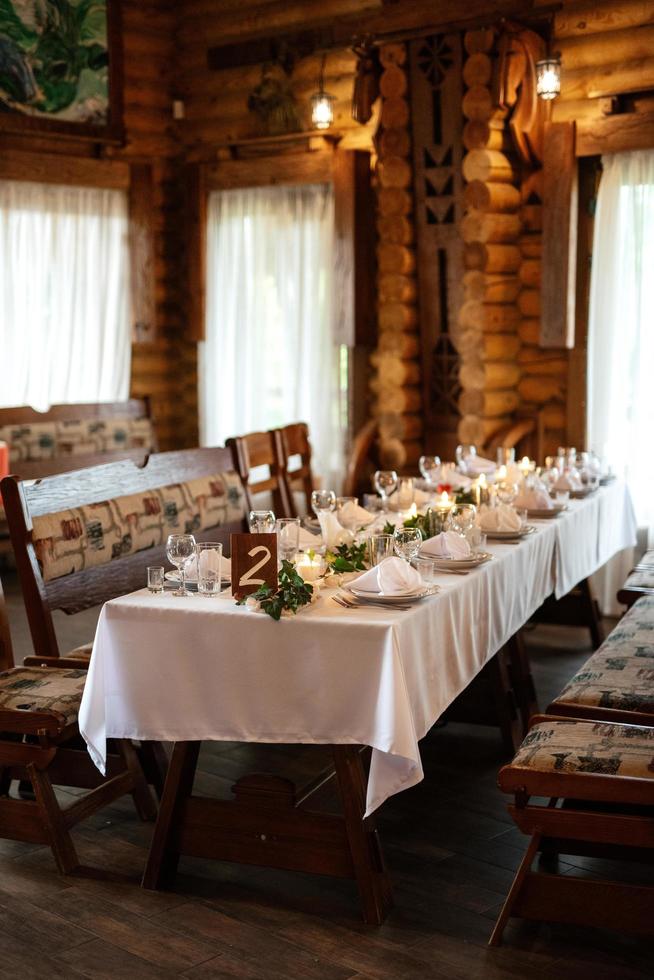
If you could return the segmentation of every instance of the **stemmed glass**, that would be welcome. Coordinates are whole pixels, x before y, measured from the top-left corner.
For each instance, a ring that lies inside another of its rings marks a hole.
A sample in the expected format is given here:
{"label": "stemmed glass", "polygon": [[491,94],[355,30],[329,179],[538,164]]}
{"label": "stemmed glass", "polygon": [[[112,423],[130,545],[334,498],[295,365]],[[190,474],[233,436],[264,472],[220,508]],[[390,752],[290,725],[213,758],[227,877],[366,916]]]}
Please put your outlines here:
{"label": "stemmed glass", "polygon": [[474,461],[477,454],[476,446],[471,444],[462,444],[456,447],[455,455],[457,463],[461,472],[465,474],[470,472],[474,467]]}
{"label": "stemmed glass", "polygon": [[168,559],[178,570],[180,578],[180,584],[178,589],[174,590],[171,594],[178,597],[189,596],[193,594],[187,590],[185,586],[185,572],[186,564],[191,557],[196,553],[196,542],[193,534],[172,534],[168,536],[166,547],[166,552]]}
{"label": "stemmed glass", "polygon": [[452,508],[446,522],[446,528],[467,537],[475,525],[476,515],[476,506],[468,504],[461,504]]}
{"label": "stemmed glass", "polygon": [[275,513],[271,510],[252,510],[249,514],[249,527],[251,533],[274,533],[275,529]]}
{"label": "stemmed glass", "polygon": [[497,484],[496,487],[497,498],[500,503],[508,505],[512,505],[519,493],[519,488],[517,484],[510,481],[504,481]]}
{"label": "stemmed glass", "polygon": [[334,510],[336,505],[336,496],[334,491],[326,490],[317,490],[312,492],[311,499],[311,505],[314,512],[319,519],[321,512],[329,512]]}
{"label": "stemmed glass", "polygon": [[429,484],[434,485],[437,483],[437,477],[441,464],[441,460],[439,456],[422,455],[419,460],[419,469],[422,476]]}
{"label": "stemmed glass", "polygon": [[382,500],[382,511],[388,511],[388,498],[392,492],[397,488],[398,478],[396,471],[379,470],[375,472],[373,480],[375,488],[379,494]]}
{"label": "stemmed glass", "polygon": [[401,527],[395,529],[393,537],[394,549],[398,556],[408,561],[415,559],[418,555],[423,538],[419,528],[405,528]]}
{"label": "stemmed glass", "polygon": [[356,511],[358,503],[358,497],[338,497],[336,500],[336,512],[338,520],[342,527],[355,532],[360,523],[357,517]]}

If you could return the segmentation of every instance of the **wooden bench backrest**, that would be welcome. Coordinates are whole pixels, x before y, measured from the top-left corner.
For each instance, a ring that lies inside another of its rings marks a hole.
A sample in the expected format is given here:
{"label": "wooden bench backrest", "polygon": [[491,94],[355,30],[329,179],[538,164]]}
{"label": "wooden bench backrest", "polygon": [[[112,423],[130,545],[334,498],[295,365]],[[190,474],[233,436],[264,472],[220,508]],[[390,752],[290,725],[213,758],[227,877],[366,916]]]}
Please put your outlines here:
{"label": "wooden bench backrest", "polygon": [[13,654],[7,609],[1,581],[0,582],[0,670],[6,670],[14,665]]}
{"label": "wooden bench backrest", "polygon": [[[293,503],[293,493],[299,490],[305,494],[307,512],[311,514],[311,496],[314,489],[314,480],[311,466],[312,452],[309,436],[309,430],[306,423],[301,422],[288,425],[272,433],[276,441],[277,450],[280,454],[279,462],[288,498]],[[289,461],[294,457],[300,457],[300,465],[289,469]]]}
{"label": "wooden bench backrest", "polygon": [[[0,408],[0,428],[9,425],[26,425],[43,423],[117,419],[152,419],[150,401],[148,397],[121,402],[91,403],[76,403],[53,405],[43,413],[29,406],[21,406]],[[12,471],[23,480],[39,479],[56,474],[87,468],[116,458],[128,459],[137,464],[143,464],[149,452],[157,451],[156,429],[152,424],[152,446],[146,451],[142,448],[128,448],[102,453],[92,453],[58,456],[48,459],[25,461],[12,465]]]}
{"label": "wooden bench backrest", "polygon": [[[292,503],[288,498],[280,466],[280,452],[274,432],[261,431],[227,439],[226,446],[231,450],[235,468],[242,480],[245,490],[249,509],[256,509],[257,505],[256,497],[261,494],[269,494],[276,517],[287,517],[296,516]],[[252,479],[252,471],[263,466],[267,467],[268,475],[256,481]]]}
{"label": "wooden bench backrest", "polygon": [[[231,450],[224,448],[203,448],[150,455],[145,465],[139,467],[129,460],[123,460],[46,478],[26,487],[14,477],[6,477],[0,485],[35,651],[38,656],[58,656],[59,652],[51,614],[54,609],[75,613],[145,586],[147,565],[167,565],[164,545],[137,552],[100,565],[44,582],[32,541],[32,522],[34,518],[76,507],[233,470]],[[199,540],[219,541],[229,548],[230,533],[247,531],[246,521],[241,520],[200,532],[195,536]]]}

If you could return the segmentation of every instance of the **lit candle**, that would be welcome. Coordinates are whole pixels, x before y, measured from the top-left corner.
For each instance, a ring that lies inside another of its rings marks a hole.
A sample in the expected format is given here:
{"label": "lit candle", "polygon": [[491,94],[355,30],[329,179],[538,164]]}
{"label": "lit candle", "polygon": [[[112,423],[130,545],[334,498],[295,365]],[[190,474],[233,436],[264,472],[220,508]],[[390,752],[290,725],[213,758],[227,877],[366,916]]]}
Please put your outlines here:
{"label": "lit candle", "polygon": [[507,476],[507,467],[503,463],[497,470],[496,474],[496,478],[497,482],[502,482],[506,480]]}
{"label": "lit candle", "polygon": [[437,509],[441,511],[447,511],[451,510],[454,505],[449,495],[446,491],[443,491],[437,499]]}
{"label": "lit candle", "polygon": [[524,456],[520,462],[519,467],[522,473],[523,477],[526,477],[529,473],[531,469],[531,464],[530,460],[528,456]]}
{"label": "lit candle", "polygon": [[322,576],[323,572],[323,560],[321,556],[317,555],[312,558],[310,555],[305,553],[299,557],[296,563],[296,570],[305,582],[314,582]]}
{"label": "lit candle", "polygon": [[473,487],[473,493],[477,507],[480,507],[482,503],[486,503],[489,497],[487,481],[485,474],[480,474]]}

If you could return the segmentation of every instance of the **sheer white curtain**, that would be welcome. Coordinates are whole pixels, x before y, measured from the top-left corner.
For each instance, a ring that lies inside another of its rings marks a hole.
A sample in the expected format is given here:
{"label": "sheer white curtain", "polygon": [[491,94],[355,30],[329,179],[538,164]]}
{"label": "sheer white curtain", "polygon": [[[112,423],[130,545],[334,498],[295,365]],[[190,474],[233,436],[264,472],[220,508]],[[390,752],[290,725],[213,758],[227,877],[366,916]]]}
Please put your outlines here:
{"label": "sheer white curtain", "polygon": [[129,391],[131,345],[130,341],[127,232],[128,228],[127,195],[121,191],[17,181],[0,181],[0,350],[2,354],[0,404],[7,406],[27,404],[44,411],[53,403],[125,400]]}
{"label": "sheer white curtain", "polygon": [[[654,421],[654,155],[653,150],[605,155],[602,159],[603,170],[598,195],[594,234],[589,321],[588,379],[588,442],[590,447],[608,460],[619,474],[627,479],[632,493],[639,526],[647,529],[651,544],[654,536],[654,452],[652,448]],[[603,606],[607,608],[616,583],[619,587],[629,566],[631,556],[625,556],[622,562],[615,563],[606,584]]]}
{"label": "sheer white curtain", "polygon": [[239,189],[210,194],[207,223],[207,306],[206,339],[200,346],[200,415],[202,444],[220,445],[230,436],[281,426],[299,420],[308,422],[315,458],[315,470],[328,482],[342,469],[342,436],[339,418],[338,348],[332,327],[333,251],[333,193],[330,184]]}

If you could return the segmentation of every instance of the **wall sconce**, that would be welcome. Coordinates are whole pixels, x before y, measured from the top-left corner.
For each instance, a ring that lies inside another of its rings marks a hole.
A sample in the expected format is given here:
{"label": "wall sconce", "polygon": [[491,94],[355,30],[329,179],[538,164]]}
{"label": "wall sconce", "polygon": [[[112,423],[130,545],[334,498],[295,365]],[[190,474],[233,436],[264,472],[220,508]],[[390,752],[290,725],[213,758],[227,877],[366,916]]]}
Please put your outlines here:
{"label": "wall sconce", "polygon": [[319,90],[311,96],[311,117],[313,125],[320,130],[328,129],[334,121],[334,112],[333,105],[335,101],[335,97],[324,91],[324,73],[326,58],[324,53],[322,59],[319,80]]}
{"label": "wall sconce", "polygon": [[535,68],[536,72],[536,90],[539,97],[546,101],[555,99],[560,93],[561,81],[560,77],[561,67],[561,60],[559,56],[549,56],[546,58],[536,62]]}

